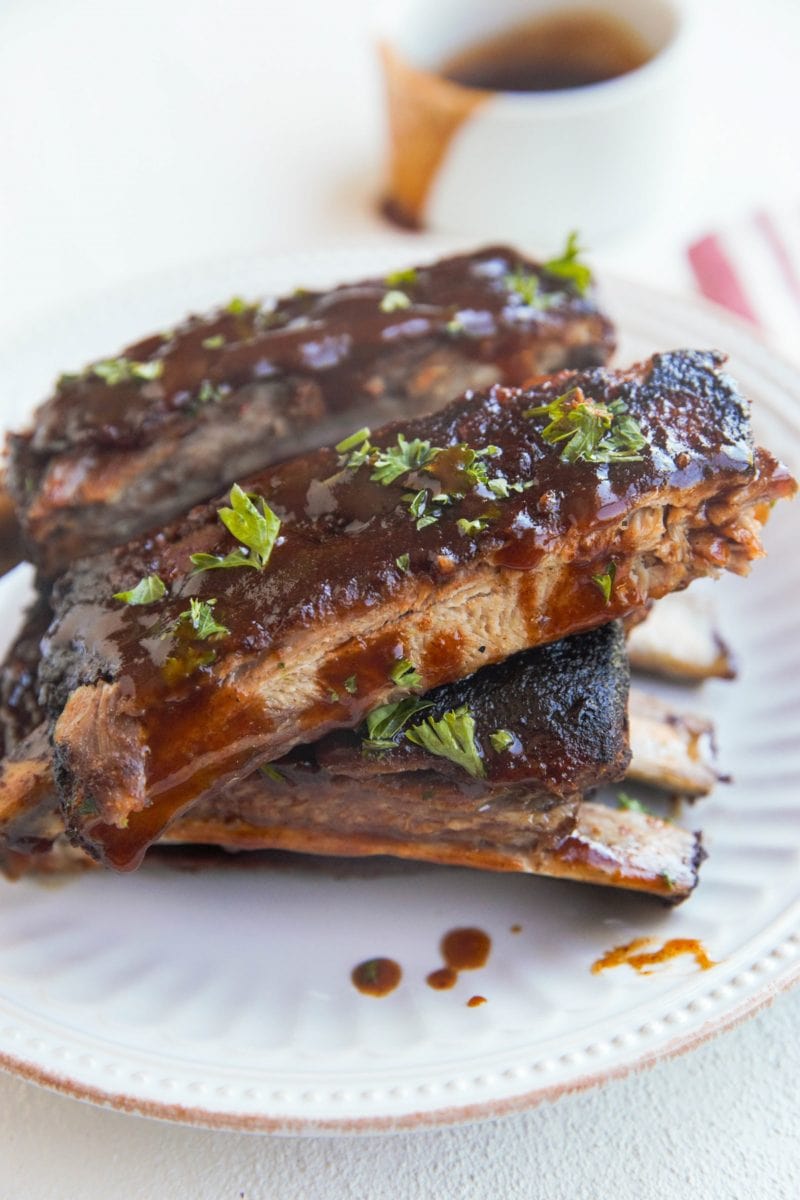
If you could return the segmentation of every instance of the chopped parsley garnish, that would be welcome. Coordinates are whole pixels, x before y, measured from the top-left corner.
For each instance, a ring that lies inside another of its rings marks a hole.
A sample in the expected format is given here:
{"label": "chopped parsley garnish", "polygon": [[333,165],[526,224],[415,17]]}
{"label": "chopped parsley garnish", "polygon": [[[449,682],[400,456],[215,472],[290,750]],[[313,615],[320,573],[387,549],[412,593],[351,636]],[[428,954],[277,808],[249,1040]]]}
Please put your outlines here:
{"label": "chopped parsley garnish", "polygon": [[369,441],[370,431],[369,427],[363,427],[336,444],[335,449],[339,454],[345,454]]}
{"label": "chopped parsley garnish", "polygon": [[184,621],[188,623],[197,639],[204,640],[228,635],[230,631],[227,627],[217,621],[213,609],[217,602],[215,598],[206,601],[190,598],[190,608],[179,614],[178,621]]}
{"label": "chopped parsley garnish", "polygon": [[552,445],[565,442],[560,457],[562,461],[572,463],[580,461],[603,463],[622,461],[641,461],[642,457],[638,452],[647,443],[636,421],[628,415],[624,403],[618,399],[609,405],[586,398],[581,388],[574,387],[547,404],[526,410],[525,417],[548,416],[550,421],[541,431],[542,440]]}
{"label": "chopped parsley garnish", "polygon": [[271,764],[264,764],[258,768],[261,774],[265,777],[276,782],[284,782],[285,778],[281,771],[276,768]]}
{"label": "chopped parsley garnish", "polygon": [[204,338],[201,343],[203,348],[209,350],[213,350],[221,348],[225,345],[225,336],[221,333]]}
{"label": "chopped parsley garnish", "polygon": [[389,273],[385,278],[385,283],[388,288],[393,289],[405,287],[413,287],[417,282],[417,270],[414,268],[405,268]]}
{"label": "chopped parsley garnish", "polygon": [[487,457],[491,458],[501,453],[498,447],[491,445],[476,450],[465,443],[459,443],[453,446],[433,452],[430,460],[424,467],[425,471],[437,478],[442,485],[443,492],[451,498],[461,497],[474,488],[488,483],[488,468],[483,459]]}
{"label": "chopped parsley garnish", "polygon": [[154,574],[142,578],[132,589],[114,594],[113,598],[130,605],[147,605],[162,599],[167,590],[165,585],[158,575]]}
{"label": "chopped parsley garnish", "polygon": [[421,700],[414,696],[409,696],[399,701],[383,705],[375,709],[366,716],[367,737],[362,744],[364,750],[389,750],[395,748],[394,738],[414,716],[431,707],[431,703]]}
{"label": "chopped parsley garnish", "polygon": [[514,735],[507,730],[500,729],[489,734],[489,739],[493,748],[497,753],[501,753],[508,749],[514,742]]}
{"label": "chopped parsley garnish", "polygon": [[[416,529],[420,530],[438,521],[441,515],[441,511],[428,510],[428,504],[434,500],[431,492],[423,489],[415,493],[406,493],[402,498],[408,505],[410,515],[416,520]],[[445,503],[448,498],[444,497]]]}
{"label": "chopped parsley garnish", "polygon": [[592,582],[598,587],[604,598],[606,605],[610,604],[616,573],[616,565],[613,561],[608,564],[605,572],[601,574],[595,574],[591,576]]}
{"label": "chopped parsley garnish", "polygon": [[496,497],[504,499],[509,497],[510,493],[514,492],[519,494],[533,486],[533,481],[522,482],[522,481],[509,482],[504,476],[499,476],[487,481],[486,486]]}
{"label": "chopped parsley garnish", "polygon": [[555,302],[557,295],[540,291],[539,277],[534,273],[520,269],[505,276],[504,282],[508,291],[513,293],[520,298],[524,306],[542,309],[547,308]]}
{"label": "chopped parsley garnish", "polygon": [[565,248],[561,255],[546,261],[543,265],[548,272],[572,283],[580,295],[584,295],[591,283],[592,275],[590,268],[584,263],[579,261],[579,256],[584,252],[580,246],[577,231],[573,231],[568,235]]}
{"label": "chopped parsley garnish", "polygon": [[201,383],[197,397],[197,401],[202,404],[213,402],[217,403],[221,401],[223,397],[221,389],[216,386],[208,379],[204,379]]}
{"label": "chopped parsley garnish", "polygon": [[229,301],[225,307],[226,312],[234,316],[238,316],[242,315],[250,309],[257,307],[254,303],[249,303],[239,296],[235,296]]}
{"label": "chopped parsley garnish", "polygon": [[388,486],[394,482],[401,476],[415,470],[419,470],[431,462],[440,452],[437,448],[431,446],[430,441],[425,441],[415,438],[409,443],[401,432],[397,438],[397,445],[378,450],[372,460],[373,471],[370,477],[372,481]]}
{"label": "chopped parsley garnish", "polygon": [[650,815],[649,810],[636,798],[623,791],[617,792],[617,804],[619,809],[643,814]]}
{"label": "chopped parsley garnish", "polygon": [[660,876],[667,888],[671,891],[676,887],[676,880],[668,871],[663,871]]}
{"label": "chopped parsley garnish", "polygon": [[398,568],[403,573],[408,574],[410,569],[410,556],[406,553],[397,557],[395,561]]}
{"label": "chopped parsley garnish", "polygon": [[458,317],[454,317],[447,322],[445,326],[446,332],[452,336],[460,336],[466,333],[466,328],[462,321]]}
{"label": "chopped parsley garnish", "polygon": [[92,372],[110,386],[115,386],[119,384],[134,381],[150,382],[158,379],[163,375],[164,363],[160,358],[144,362],[139,362],[122,357],[114,359],[102,361],[95,364],[90,368]]}
{"label": "chopped parsley garnish", "polygon": [[330,701],[334,703],[339,702],[340,696],[338,692],[332,689],[329,692],[329,697]]}
{"label": "chopped parsley garnish", "polygon": [[422,677],[410,660],[403,658],[393,666],[390,672],[390,677],[393,682],[399,686],[411,688],[421,686],[422,682]]}
{"label": "chopped parsley garnish", "polygon": [[461,518],[456,523],[459,530],[463,535],[467,536],[479,533],[485,530],[488,524],[488,518],[479,518],[472,520]]}
{"label": "chopped parsley garnish", "polygon": [[[584,295],[590,285],[592,277],[589,267],[579,259],[583,249],[579,246],[577,233],[573,231],[568,236],[565,247],[561,254],[550,259],[543,263],[543,270],[571,285],[579,295]],[[563,294],[561,291],[546,291],[541,288],[540,276],[536,273],[519,268],[505,276],[504,283],[507,290],[518,297],[524,306],[544,310],[559,302]]]}
{"label": "chopped parsley garnish", "polygon": [[346,691],[350,694],[355,694],[358,689],[357,679],[355,675],[352,675],[345,679],[343,685]]}
{"label": "chopped parsley garnish", "polygon": [[253,493],[245,493],[238,484],[234,484],[230,493],[231,507],[217,510],[220,520],[241,545],[224,557],[202,553],[191,554],[191,560],[197,572],[209,569],[247,567],[263,570],[268,563],[281,526],[280,520],[261,496]]}
{"label": "chopped parsley garnish", "polygon": [[404,291],[393,289],[386,292],[380,303],[380,310],[386,313],[391,313],[409,308],[412,302],[408,295]]}
{"label": "chopped parsley garnish", "polygon": [[485,768],[475,740],[475,722],[467,706],[463,706],[445,713],[441,719],[431,717],[405,731],[405,737],[414,744],[437,756],[446,758],[461,767],[474,777],[481,778],[485,776]]}

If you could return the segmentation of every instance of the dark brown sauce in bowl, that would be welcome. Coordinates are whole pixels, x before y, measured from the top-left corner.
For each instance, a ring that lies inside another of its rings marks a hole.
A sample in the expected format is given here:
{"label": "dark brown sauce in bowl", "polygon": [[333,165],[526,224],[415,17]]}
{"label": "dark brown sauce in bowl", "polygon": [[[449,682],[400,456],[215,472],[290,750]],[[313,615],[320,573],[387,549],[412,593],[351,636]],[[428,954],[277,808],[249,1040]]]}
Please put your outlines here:
{"label": "dark brown sauce in bowl", "polygon": [[651,51],[639,34],[624,21],[608,13],[576,8],[545,14],[513,27],[461,50],[444,62],[440,69],[441,76],[453,83],[473,89],[520,93],[558,91],[605,82],[643,66],[651,56]]}

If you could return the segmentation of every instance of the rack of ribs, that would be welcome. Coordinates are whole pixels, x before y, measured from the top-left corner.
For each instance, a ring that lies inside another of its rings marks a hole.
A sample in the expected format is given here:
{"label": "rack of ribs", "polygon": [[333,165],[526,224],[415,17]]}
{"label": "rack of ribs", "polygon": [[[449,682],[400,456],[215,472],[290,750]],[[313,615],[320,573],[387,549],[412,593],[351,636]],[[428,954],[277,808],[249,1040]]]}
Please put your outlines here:
{"label": "rack of ribs", "polygon": [[[7,495],[0,494],[0,514],[7,554],[4,569],[26,552],[48,578],[55,576],[78,556],[98,551],[159,526],[229,483],[281,459],[341,437],[341,430],[435,410],[465,391],[498,381],[514,386],[546,371],[606,363],[614,347],[613,329],[589,292],[507,247],[496,246],[399,273],[319,292],[300,290],[270,305],[248,304],[238,300],[207,315],[190,317],[171,332],[144,338],[113,357],[61,378],[53,395],[35,411],[29,430],[8,437]],[[537,282],[536,302],[528,303],[507,281],[521,278]],[[13,532],[12,500],[22,537]]]}
{"label": "rack of ribs", "polygon": [[[241,483],[251,505],[281,522],[268,562],[250,562],[218,515],[218,503],[201,506],[157,533],[75,565],[58,584],[40,675],[56,752],[56,770],[69,834],[110,866],[126,869],[138,864],[148,846],[185,812],[301,744],[359,724],[376,706],[451,683],[517,653],[634,613],[649,601],[723,568],[742,574],[761,551],[758,533],[773,500],[793,494],[795,482],[768,452],[752,448],[748,408],[715,353],[664,353],[626,371],[563,372],[526,389],[495,388],[468,395],[433,416],[390,425],[347,453],[327,448],[261,472]],[[638,450],[619,459],[606,455],[570,456],[553,433],[553,414],[578,412],[636,425]],[[180,636],[190,601],[209,606],[225,632],[208,642]],[[155,575],[165,592],[152,606],[127,606],[112,597]],[[397,669],[407,662],[417,678],[410,689],[398,680]]]}

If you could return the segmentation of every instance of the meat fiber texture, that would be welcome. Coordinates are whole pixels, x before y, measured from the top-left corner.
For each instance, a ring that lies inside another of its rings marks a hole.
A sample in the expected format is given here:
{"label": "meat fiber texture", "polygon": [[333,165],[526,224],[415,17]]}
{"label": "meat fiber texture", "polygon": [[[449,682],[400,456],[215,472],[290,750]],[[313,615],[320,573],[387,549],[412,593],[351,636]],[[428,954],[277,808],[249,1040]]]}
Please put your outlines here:
{"label": "meat fiber texture", "polygon": [[[520,651],[625,616],[654,598],[725,568],[742,574],[761,551],[757,533],[773,499],[794,492],[794,482],[766,451],[753,451],[747,405],[714,353],[676,351],[625,371],[564,372],[528,390],[496,388],[460,399],[435,416],[387,427],[372,437],[376,447],[392,447],[400,434],[453,452],[387,486],[372,479],[370,467],[349,468],[332,448],[296,459],[243,481],[247,491],[262,495],[282,520],[281,531],[266,570],[228,569],[192,574],[189,554],[228,554],[236,544],[217,517],[217,504],[203,506],[151,537],[76,565],[60,584],[40,675],[51,718],[65,815],[72,834],[112,866],[131,868],[168,824],[197,801],[307,740],[357,725],[372,708],[406,694],[390,677],[401,658],[415,664],[425,692]],[[622,401],[646,438],[638,461],[565,463],[560,447],[541,436],[546,419],[529,413],[575,387],[596,403]],[[228,630],[207,661],[176,680],[170,639],[156,633],[178,621],[190,598],[216,601],[215,614]],[[436,507],[435,495],[459,492],[464,449],[491,451],[489,476],[523,487],[502,499],[485,487],[464,488],[463,498]],[[112,595],[155,572],[169,589],[159,604],[142,608],[123,606]],[[408,496],[420,491],[436,521],[422,528],[410,513]],[[609,592],[597,585],[612,563],[616,572]]]}
{"label": "meat fiber texture", "polygon": [[[115,357],[61,377],[53,395],[36,410],[30,430],[9,437],[8,485],[29,555],[48,578],[60,573],[75,557],[107,548],[163,523],[233,480],[288,456],[341,437],[341,429],[436,410],[466,389],[495,383],[520,384],[543,372],[606,362],[614,348],[614,331],[592,296],[507,247],[492,247],[391,276],[318,292],[302,290],[273,303],[251,304],[238,300],[205,316],[190,317],[175,329],[137,342]],[[529,303],[507,283],[520,274],[537,282],[537,303]],[[24,550],[9,536],[7,567]],[[12,517],[9,501],[0,493],[0,513]]]}

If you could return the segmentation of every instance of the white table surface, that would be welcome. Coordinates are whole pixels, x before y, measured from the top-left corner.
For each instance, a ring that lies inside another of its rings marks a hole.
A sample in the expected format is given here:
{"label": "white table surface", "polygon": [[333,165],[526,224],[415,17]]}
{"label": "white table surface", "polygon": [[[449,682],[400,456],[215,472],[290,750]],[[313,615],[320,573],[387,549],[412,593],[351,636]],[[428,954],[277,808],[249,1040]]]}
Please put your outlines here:
{"label": "white table surface", "polygon": [[[387,229],[375,212],[382,162],[382,109],[369,29],[371,0],[294,0],[293,4],[231,0],[5,0],[0,7],[0,338],[6,343],[53,309],[160,270],[248,252],[385,238]],[[0,1197],[4,1200],[99,1200],[113,1194],[121,1200],[257,1200],[268,1197],[521,1197],[548,1200],[604,1197],[795,1198],[800,1186],[800,995],[796,994],[691,1054],[586,1094],[569,1096],[531,1113],[473,1127],[364,1139],[281,1139],[186,1129],[93,1108],[0,1074]],[[594,263],[668,287],[689,286],[682,250],[690,237],[731,221],[754,205],[800,198],[798,159],[800,4],[795,0],[686,0],[695,24],[684,151],[662,210],[641,227],[595,250]]]}

